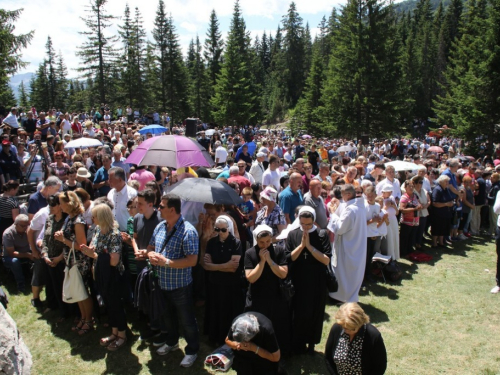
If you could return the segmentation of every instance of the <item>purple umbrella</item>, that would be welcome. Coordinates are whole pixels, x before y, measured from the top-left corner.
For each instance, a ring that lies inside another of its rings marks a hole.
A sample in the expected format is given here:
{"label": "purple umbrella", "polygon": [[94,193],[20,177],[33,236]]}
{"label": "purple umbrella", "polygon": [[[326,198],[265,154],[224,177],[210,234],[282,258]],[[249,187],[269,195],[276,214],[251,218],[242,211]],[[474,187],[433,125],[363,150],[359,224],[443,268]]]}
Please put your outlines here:
{"label": "purple umbrella", "polygon": [[165,166],[175,168],[198,166],[211,167],[214,163],[207,151],[197,142],[184,136],[172,135],[165,135],[151,138],[140,144],[130,155],[125,162],[138,165],[148,165]]}
{"label": "purple umbrella", "polygon": [[306,134],[307,135],[303,135],[302,138],[305,139],[311,139],[312,137],[311,136]]}

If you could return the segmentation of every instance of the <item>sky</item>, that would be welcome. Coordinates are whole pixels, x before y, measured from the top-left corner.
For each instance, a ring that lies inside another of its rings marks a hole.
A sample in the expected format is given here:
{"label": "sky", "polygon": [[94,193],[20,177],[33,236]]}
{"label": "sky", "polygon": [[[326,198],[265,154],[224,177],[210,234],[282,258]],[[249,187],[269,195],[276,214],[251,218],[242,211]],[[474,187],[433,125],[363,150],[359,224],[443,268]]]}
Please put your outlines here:
{"label": "sky", "polygon": [[[34,37],[28,48],[22,51],[23,60],[29,62],[28,66],[17,73],[35,72],[45,57],[45,46],[48,35],[52,38],[54,49],[61,52],[68,69],[69,78],[78,78],[77,68],[80,62],[75,53],[86,37],[78,33],[86,29],[82,17],[90,0],[2,0],[1,8],[9,10],[24,8],[21,16],[15,24],[15,34],[27,33],[31,30],[35,31]],[[172,14],[182,48],[185,54],[191,39],[198,35],[203,45],[208,27],[210,12],[215,9],[224,39],[229,29],[234,5],[234,0],[164,0],[167,12]],[[290,4],[290,0],[240,0],[240,6],[248,29],[254,37],[268,31],[275,32]],[[318,32],[317,27],[324,15],[328,17],[334,7],[338,7],[346,0],[295,0],[297,9],[305,24],[309,21],[312,37]],[[158,4],[157,0],[108,0],[105,8],[108,13],[122,18],[127,1],[133,14],[136,6],[140,10],[149,39],[153,41],[151,33]],[[122,20],[116,19],[112,27],[108,29],[106,35],[117,34],[117,27]]]}

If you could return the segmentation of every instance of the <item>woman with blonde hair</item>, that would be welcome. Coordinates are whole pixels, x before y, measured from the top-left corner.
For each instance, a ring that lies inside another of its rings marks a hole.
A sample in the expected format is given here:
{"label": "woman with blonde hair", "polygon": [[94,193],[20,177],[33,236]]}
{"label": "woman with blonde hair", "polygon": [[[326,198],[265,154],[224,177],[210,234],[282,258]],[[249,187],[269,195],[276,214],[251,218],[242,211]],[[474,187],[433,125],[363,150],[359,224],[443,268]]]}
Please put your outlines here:
{"label": "woman with blonde hair", "polygon": [[[82,246],[86,245],[86,233],[87,227],[83,214],[85,210],[79,198],[74,192],[67,191],[59,194],[59,199],[62,211],[68,215],[61,230],[56,232],[54,235],[55,240],[62,242],[64,245],[64,255],[66,262],[70,268],[76,264],[86,287],[88,288],[91,281],[92,258],[84,254]],[[77,325],[71,328],[73,331],[77,331],[80,336],[90,332],[93,328],[92,316],[93,306],[92,298],[88,298],[78,303],[81,315],[81,319]],[[74,246],[75,258],[69,256],[70,249]]]}
{"label": "woman with blonde hair", "polygon": [[339,309],[335,315],[336,322],[333,326],[328,337],[325,349],[325,361],[330,374],[338,375],[349,374],[360,374],[381,375],[385,373],[387,365],[387,355],[385,345],[382,337],[379,331],[371,324],[368,316],[356,302],[344,303]]}
{"label": "woman with blonde hair", "polygon": [[105,204],[95,205],[92,211],[92,217],[94,222],[97,226],[90,246],[82,245],[83,253],[91,258],[96,260],[95,271],[95,278],[96,286],[108,310],[109,325],[112,330],[111,335],[100,340],[100,345],[111,351],[116,351],[127,342],[126,332],[127,326],[122,297],[124,295],[123,290],[124,283],[122,279],[124,272],[124,268],[121,257],[122,253],[122,238],[111,209]]}

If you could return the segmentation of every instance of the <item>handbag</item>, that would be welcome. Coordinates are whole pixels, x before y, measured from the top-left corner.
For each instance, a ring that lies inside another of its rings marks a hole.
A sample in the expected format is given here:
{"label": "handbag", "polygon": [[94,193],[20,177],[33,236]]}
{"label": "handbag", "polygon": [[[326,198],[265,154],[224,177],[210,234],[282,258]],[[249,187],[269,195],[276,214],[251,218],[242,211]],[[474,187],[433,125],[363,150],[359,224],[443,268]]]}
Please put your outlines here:
{"label": "handbag", "polygon": [[[74,246],[74,241],[69,253],[68,258],[65,269],[65,275],[63,285],[63,294],[62,298],[64,302],[69,303],[74,303],[82,301],[88,298],[88,294],[84,284],[83,279],[78,269],[76,262],[76,258]],[[71,257],[73,255],[73,265],[70,269],[69,265],[71,262]]]}
{"label": "handbag", "polygon": [[329,262],[326,267],[326,283],[329,293],[333,293],[337,292],[338,288],[338,281],[332,267],[331,262]]}
{"label": "handbag", "polygon": [[295,289],[293,284],[290,278],[288,276],[284,279],[280,279],[280,290],[283,297],[286,301],[291,301],[292,298],[295,294]]}

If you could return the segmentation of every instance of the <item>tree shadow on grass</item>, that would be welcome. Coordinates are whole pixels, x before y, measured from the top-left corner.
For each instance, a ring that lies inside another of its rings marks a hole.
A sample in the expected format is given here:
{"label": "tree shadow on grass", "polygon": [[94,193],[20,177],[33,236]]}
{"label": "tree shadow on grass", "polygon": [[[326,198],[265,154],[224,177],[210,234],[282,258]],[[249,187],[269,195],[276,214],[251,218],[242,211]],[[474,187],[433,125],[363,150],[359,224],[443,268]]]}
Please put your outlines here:
{"label": "tree shadow on grass", "polygon": [[391,300],[395,300],[399,299],[398,292],[397,290],[391,287],[391,284],[388,280],[385,284],[381,278],[377,283],[373,283],[369,284],[366,288],[361,288],[359,295],[361,296],[365,296],[371,293],[376,296],[384,296]]}

